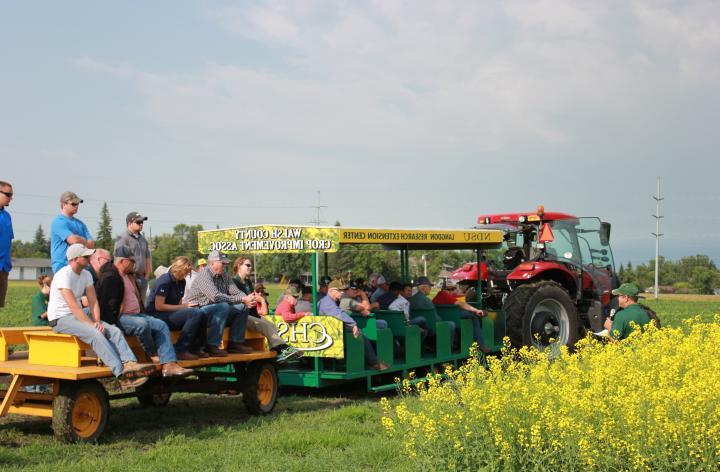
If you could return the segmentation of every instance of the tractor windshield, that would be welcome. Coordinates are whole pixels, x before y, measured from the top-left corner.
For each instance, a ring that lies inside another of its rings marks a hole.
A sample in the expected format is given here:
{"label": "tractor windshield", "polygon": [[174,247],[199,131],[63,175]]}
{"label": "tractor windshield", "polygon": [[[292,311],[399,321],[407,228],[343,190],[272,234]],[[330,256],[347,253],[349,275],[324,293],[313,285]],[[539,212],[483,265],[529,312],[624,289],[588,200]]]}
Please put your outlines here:
{"label": "tractor windshield", "polygon": [[581,258],[577,240],[575,228],[578,220],[556,220],[549,223],[554,236],[554,240],[545,246],[545,255],[547,259],[569,262],[579,266],[581,262]]}

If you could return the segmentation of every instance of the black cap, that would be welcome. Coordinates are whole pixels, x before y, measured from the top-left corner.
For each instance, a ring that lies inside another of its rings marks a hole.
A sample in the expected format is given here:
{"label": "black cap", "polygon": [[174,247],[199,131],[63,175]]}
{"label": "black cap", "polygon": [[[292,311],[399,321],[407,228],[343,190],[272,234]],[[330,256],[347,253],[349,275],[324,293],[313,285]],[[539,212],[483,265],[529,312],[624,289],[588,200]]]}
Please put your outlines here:
{"label": "black cap", "polygon": [[419,276],[415,284],[416,286],[425,285],[432,286],[432,284],[428,278],[424,276],[421,276],[420,278]]}
{"label": "black cap", "polygon": [[148,220],[148,217],[142,215],[138,212],[134,211],[135,212],[130,212],[126,217],[126,223],[130,223],[132,221],[144,221]]}
{"label": "black cap", "polygon": [[352,289],[356,290],[359,289],[359,286],[356,281],[350,281],[347,286],[346,288],[348,289]]}

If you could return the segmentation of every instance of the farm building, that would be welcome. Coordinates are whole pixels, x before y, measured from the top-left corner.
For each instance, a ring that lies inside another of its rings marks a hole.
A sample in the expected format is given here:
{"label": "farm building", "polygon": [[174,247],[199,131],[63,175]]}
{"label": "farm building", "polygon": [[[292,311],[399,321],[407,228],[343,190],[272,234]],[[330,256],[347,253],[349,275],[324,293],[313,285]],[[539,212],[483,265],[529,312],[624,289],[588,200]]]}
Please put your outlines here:
{"label": "farm building", "polygon": [[35,280],[42,274],[52,275],[51,262],[49,258],[12,258],[12,268],[8,278],[11,280]]}

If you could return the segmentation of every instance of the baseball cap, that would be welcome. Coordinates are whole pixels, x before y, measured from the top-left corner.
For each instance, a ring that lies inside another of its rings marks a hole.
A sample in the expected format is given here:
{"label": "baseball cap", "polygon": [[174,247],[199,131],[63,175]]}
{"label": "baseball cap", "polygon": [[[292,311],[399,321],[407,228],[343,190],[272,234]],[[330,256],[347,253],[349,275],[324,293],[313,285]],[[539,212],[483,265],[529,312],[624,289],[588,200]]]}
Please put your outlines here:
{"label": "baseball cap", "polygon": [[169,268],[163,265],[161,265],[157,267],[153,273],[155,277],[155,278],[159,278],[162,275],[168,272]]}
{"label": "baseball cap", "polygon": [[144,221],[148,220],[148,217],[142,215],[138,212],[134,211],[129,213],[126,217],[126,223],[130,223],[132,221]]}
{"label": "baseball cap", "polygon": [[379,275],[376,280],[376,284],[378,285],[382,285],[387,283],[385,278],[383,275]]}
{"label": "baseball cap", "polygon": [[217,250],[214,250],[209,253],[207,260],[208,262],[219,261],[220,261],[224,263],[229,263],[230,259],[223,253]]}
{"label": "baseball cap", "polygon": [[332,281],[332,282],[328,284],[328,288],[331,289],[343,290],[346,288],[345,285],[340,282],[341,281],[335,280],[337,281]]}
{"label": "baseball cap", "polygon": [[95,249],[90,249],[83,245],[84,244],[76,243],[68,247],[66,251],[66,257],[68,261],[69,261],[78,257],[88,256],[92,255],[95,251]]}
{"label": "baseball cap", "polygon": [[298,298],[300,297],[300,293],[296,287],[292,286],[285,290],[283,294],[293,296],[294,298]]}
{"label": "baseball cap", "polygon": [[126,246],[116,246],[112,255],[116,258],[134,259],[135,255],[133,251],[130,247]]}
{"label": "baseball cap", "polygon": [[637,296],[640,291],[637,285],[633,283],[623,283],[621,286],[611,292],[614,295],[624,295],[629,297],[633,297]]}
{"label": "baseball cap", "polygon": [[357,282],[358,281],[350,281],[347,285],[346,289],[349,289],[358,290],[360,286]]}
{"label": "baseball cap", "polygon": [[60,197],[60,203],[70,202],[73,203],[83,203],[83,201],[76,193],[69,191],[65,191],[67,192],[62,193]]}
{"label": "baseball cap", "polygon": [[266,294],[265,288],[263,284],[261,283],[255,283],[253,287],[253,290],[254,292]]}
{"label": "baseball cap", "polygon": [[333,280],[328,276],[324,276],[320,278],[319,285],[322,286],[326,286]]}
{"label": "baseball cap", "polygon": [[416,286],[425,285],[432,286],[432,284],[428,278],[424,276],[421,276],[420,278],[419,276],[415,284]]}
{"label": "baseball cap", "polygon": [[203,265],[207,265],[207,260],[204,258],[199,258],[196,265],[198,266]]}

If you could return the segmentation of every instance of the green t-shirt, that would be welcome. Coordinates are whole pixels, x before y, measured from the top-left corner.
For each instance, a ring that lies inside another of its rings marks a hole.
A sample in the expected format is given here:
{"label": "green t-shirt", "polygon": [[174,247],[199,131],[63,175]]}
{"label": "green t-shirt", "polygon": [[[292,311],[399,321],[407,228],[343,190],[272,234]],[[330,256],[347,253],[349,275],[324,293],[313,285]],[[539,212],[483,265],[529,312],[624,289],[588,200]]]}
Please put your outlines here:
{"label": "green t-shirt", "polygon": [[642,328],[651,321],[646,312],[639,304],[635,303],[617,312],[614,318],[611,330],[611,334],[613,338],[620,340],[627,338],[633,330],[631,323],[632,322]]}
{"label": "green t-shirt", "polygon": [[49,324],[47,319],[40,318],[40,315],[47,312],[48,302],[49,298],[39,291],[32,297],[32,304],[31,321],[33,326],[48,326]]}

